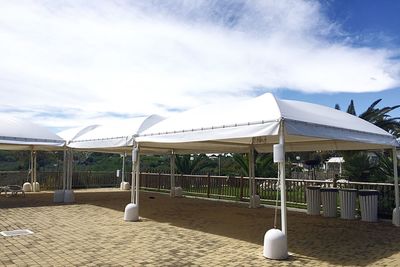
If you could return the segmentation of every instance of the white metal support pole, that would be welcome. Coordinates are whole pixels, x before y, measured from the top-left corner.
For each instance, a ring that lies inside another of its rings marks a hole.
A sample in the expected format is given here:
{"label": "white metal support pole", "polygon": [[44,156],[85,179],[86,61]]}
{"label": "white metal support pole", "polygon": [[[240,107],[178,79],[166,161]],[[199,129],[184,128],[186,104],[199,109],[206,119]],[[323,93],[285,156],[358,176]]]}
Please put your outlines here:
{"label": "white metal support pole", "polygon": [[125,164],[126,152],[124,152],[122,159],[123,159],[122,166],[122,183],[126,182],[125,181]]}
{"label": "white metal support pole", "polygon": [[140,153],[138,145],[135,141],[133,146],[132,153],[132,175],[131,198],[131,203],[127,204],[126,208],[125,206],[124,219],[126,221],[138,221],[139,219],[139,189],[140,183],[139,185],[140,179]]}
{"label": "white metal support pole", "polygon": [[[280,171],[280,178],[281,186],[280,184],[281,194],[281,224],[282,232],[287,238],[287,216],[286,197],[286,193],[285,172],[285,160],[284,158],[283,162],[279,163]],[[285,150],[284,146],[285,144],[284,129],[284,125],[283,121],[281,121],[279,137],[279,144],[283,146],[283,152],[285,155]]]}
{"label": "white metal support pole", "polygon": [[280,182],[281,196],[281,226],[282,230],[276,229],[276,218],[277,206],[275,212],[274,228],[267,231],[264,236],[264,247],[263,256],[267,258],[272,259],[279,260],[288,258],[287,239],[287,220],[286,199],[285,176],[285,150],[284,143],[285,145],[284,124],[284,118],[282,118],[280,122],[279,133],[279,144],[275,144],[273,147],[273,152],[274,162],[279,164],[279,169],[278,174]]}
{"label": "white metal support pole", "polygon": [[254,161],[254,150],[253,146],[251,146],[249,152],[248,172],[249,176],[249,184],[250,202],[250,208],[255,208],[255,184]]}
{"label": "white metal support pole", "polygon": [[64,194],[64,203],[71,203],[75,202],[75,198],[74,193],[72,189],[73,166],[73,153],[72,149],[67,149],[65,153],[66,155],[66,178]]}
{"label": "white metal support pole", "polygon": [[30,164],[30,175],[32,187],[33,187],[34,178],[33,169],[33,148],[31,149]]}
{"label": "white metal support pole", "polygon": [[135,195],[136,181],[135,177],[136,175],[136,171],[137,149],[136,144],[134,144],[132,151],[132,170],[131,174],[132,178],[131,185],[131,203],[135,203]]}
{"label": "white metal support pole", "polygon": [[37,192],[38,191],[37,184],[37,154],[35,150],[33,153],[33,172],[34,176],[33,174],[34,180],[34,187],[33,185],[34,192]]}
{"label": "white metal support pole", "polygon": [[68,149],[67,156],[67,168],[66,185],[66,189],[69,190],[70,190],[70,180],[72,175],[71,172],[71,153],[70,149]]}
{"label": "white metal support pole", "polygon": [[139,197],[140,179],[140,156],[139,149],[137,153],[136,166],[136,172],[135,176],[136,181],[135,190],[135,203],[139,208]]}
{"label": "white metal support pole", "polygon": [[70,150],[70,175],[69,186],[69,190],[72,190],[72,186],[73,172],[73,152],[74,151]]}
{"label": "white metal support pole", "polygon": [[393,158],[393,163],[394,177],[395,197],[395,206],[396,204],[395,210],[393,213],[393,222],[396,226],[400,226],[400,213],[399,206],[400,202],[399,197],[399,187],[398,176],[398,172],[397,153],[396,148],[395,146],[392,150]]}
{"label": "white metal support pole", "polygon": [[69,188],[70,172],[71,171],[70,164],[70,156],[71,158],[70,148],[67,152],[67,171],[66,175],[67,173],[66,180],[66,189],[68,190],[71,188]]}
{"label": "white metal support pole", "polygon": [[67,160],[67,152],[66,148],[64,148],[64,152],[63,167],[63,177],[62,175],[63,188],[61,189],[65,190],[66,188],[66,178],[67,168],[66,170],[67,166],[66,162]]}
{"label": "white metal support pole", "polygon": [[170,188],[171,186],[170,195],[171,197],[175,197],[175,154],[173,150],[171,151],[170,162]]}
{"label": "white metal support pole", "polygon": [[65,150],[65,163],[64,161],[65,167],[65,171],[64,169],[65,175],[65,186],[64,190],[67,190],[68,188],[68,184],[69,168],[69,150],[67,150],[69,149]]}

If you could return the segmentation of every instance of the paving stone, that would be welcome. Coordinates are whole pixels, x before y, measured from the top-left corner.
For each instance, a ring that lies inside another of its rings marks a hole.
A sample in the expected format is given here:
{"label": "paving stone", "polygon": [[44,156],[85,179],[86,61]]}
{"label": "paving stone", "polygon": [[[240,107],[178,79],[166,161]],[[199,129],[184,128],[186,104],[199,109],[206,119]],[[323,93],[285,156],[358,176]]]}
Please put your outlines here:
{"label": "paving stone", "polygon": [[345,221],[338,218],[330,219],[293,212],[288,212],[288,245],[291,255],[288,260],[282,261],[267,260],[262,256],[263,246],[263,236],[268,229],[272,228],[273,210],[268,208],[250,209],[246,205],[189,198],[171,198],[166,194],[140,192],[140,222],[123,222],[123,209],[130,199],[130,192],[103,189],[76,191],[76,203],[68,205],[53,203],[53,194],[48,192],[28,193],[25,198],[10,198],[0,197],[0,210],[2,217],[0,224],[0,230],[29,229],[33,231],[33,235],[10,237],[0,237],[0,264],[4,266],[246,266],[367,266],[400,266],[400,231],[389,222],[368,223],[359,221]]}

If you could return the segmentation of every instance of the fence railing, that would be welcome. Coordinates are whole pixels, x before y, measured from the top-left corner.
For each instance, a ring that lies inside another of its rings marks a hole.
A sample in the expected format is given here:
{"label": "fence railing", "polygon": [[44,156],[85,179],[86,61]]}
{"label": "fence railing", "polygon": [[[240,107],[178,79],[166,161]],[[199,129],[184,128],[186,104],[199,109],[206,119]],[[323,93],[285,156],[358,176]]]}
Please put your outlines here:
{"label": "fence railing", "polygon": [[[176,175],[175,185],[182,187],[183,192],[187,194],[211,198],[216,198],[233,199],[243,201],[248,201],[249,193],[249,181],[248,177],[234,177],[202,175]],[[352,182],[340,183],[338,182],[336,186],[340,188],[373,189],[379,191],[378,204],[379,217],[391,217],[395,199],[394,192],[394,185],[389,183],[370,183]],[[119,187],[122,178],[115,177],[115,172],[99,172],[91,171],[79,172],[73,172],[73,188],[89,188],[112,187]],[[294,179],[286,179],[286,197],[289,205],[300,207],[304,207],[306,203],[305,192],[307,186],[316,185],[323,187],[333,187],[333,182],[324,180]],[[159,173],[141,173],[140,180],[140,185],[142,189],[164,192],[170,191],[170,175]],[[277,185],[278,178],[256,178],[256,189],[258,194],[263,202],[271,204],[276,200],[279,192]],[[37,178],[42,190],[53,190],[62,188],[62,172],[38,172]],[[8,172],[0,172],[0,185],[15,184],[22,184],[26,181],[31,180],[27,171]],[[126,177],[127,182],[131,180],[131,177]]]}
{"label": "fence railing", "polygon": [[[175,185],[182,187],[183,193],[212,198],[224,198],[248,201],[249,191],[249,181],[248,177],[207,176],[202,175],[177,175],[175,179]],[[337,182],[336,187],[340,188],[373,189],[379,191],[378,205],[379,217],[390,218],[394,207],[394,185],[389,183],[372,183],[350,182],[343,183]],[[305,207],[306,203],[305,190],[309,186],[333,187],[333,182],[324,180],[286,179],[286,196],[287,202],[293,206],[300,207]],[[265,203],[273,204],[277,198],[277,194],[280,194],[277,186],[278,178],[256,178],[256,190],[262,201]],[[170,174],[142,173],[140,182],[141,188],[150,190],[163,191],[165,192],[170,190]],[[278,203],[280,199],[278,196]]]}
{"label": "fence railing", "polygon": [[[78,171],[73,173],[72,180],[73,188],[77,189],[80,188],[92,188],[111,187],[115,187],[119,186],[121,180],[115,177],[115,172],[103,171]],[[37,180],[39,183],[42,190],[54,190],[62,188],[62,179],[63,173],[55,171],[37,172]],[[14,184],[21,185],[25,182],[30,180],[30,175],[28,171],[0,171],[0,185],[10,185]],[[127,179],[131,179],[129,176]]]}

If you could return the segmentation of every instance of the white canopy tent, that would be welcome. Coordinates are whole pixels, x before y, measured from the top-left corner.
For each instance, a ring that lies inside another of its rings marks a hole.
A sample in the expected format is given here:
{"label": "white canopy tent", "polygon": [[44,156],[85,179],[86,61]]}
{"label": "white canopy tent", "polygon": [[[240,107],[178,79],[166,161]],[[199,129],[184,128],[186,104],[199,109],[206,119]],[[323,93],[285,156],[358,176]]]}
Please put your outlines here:
{"label": "white canopy tent", "polygon": [[15,118],[2,114],[0,116],[0,149],[5,150],[31,150],[30,165],[31,183],[35,192],[38,188],[36,173],[36,151],[41,150],[48,151],[64,149],[65,141],[57,135],[53,133],[46,128],[28,121]]}
{"label": "white canopy tent", "polygon": [[119,121],[112,123],[101,125],[93,125],[85,127],[75,128],[71,130],[60,133],[61,136],[70,136],[71,138],[67,145],[70,148],[77,150],[92,151],[116,153],[121,153],[125,151],[131,151],[135,137],[142,132],[160,121],[161,121],[165,118],[158,115],[151,115],[147,117],[138,117]]}
{"label": "white canopy tent", "polygon": [[[136,139],[135,150],[138,155],[144,153],[198,153],[239,152],[250,153],[250,178],[253,184],[250,188],[251,195],[255,193],[254,186],[253,149],[262,152],[274,152],[274,158],[279,164],[281,186],[281,222],[283,234],[287,235],[284,153],[288,151],[346,150],[392,149],[394,156],[396,152],[395,149],[398,144],[394,137],[380,128],[355,116],[334,109],[319,105],[297,101],[276,99],[272,94],[268,93],[256,98],[233,104],[217,104],[204,106],[183,112],[156,124],[144,132]],[[395,167],[395,184],[396,208],[394,212],[394,223],[399,226],[399,197],[397,171],[397,167]],[[136,195],[135,204],[137,204],[139,184],[136,184]],[[139,160],[134,165],[137,173],[139,168]],[[394,166],[397,166],[397,157],[395,157]],[[273,147],[279,142],[280,146]]]}
{"label": "white canopy tent", "polygon": [[268,93],[256,98],[233,104],[217,104],[204,106],[183,112],[158,123],[141,134],[137,140],[143,152],[160,152],[174,149],[177,153],[206,152],[247,152],[250,144],[259,152],[272,152],[272,144],[278,143],[279,130],[282,123],[285,129],[285,151],[334,150],[346,150],[391,148],[398,144],[394,137],[380,128],[355,116],[324,106],[298,101],[276,99],[272,94]]}
{"label": "white canopy tent", "polygon": [[[73,152],[74,150],[112,153],[117,153],[125,155],[131,152],[135,138],[138,134],[164,119],[165,118],[158,115],[152,115],[145,117],[138,117],[130,119],[122,120],[107,124],[99,125],[92,125],[74,128],[63,131],[58,134],[68,140],[67,145],[69,149],[66,155],[68,159],[67,166],[67,179],[66,183],[69,190],[72,190],[72,178],[73,168],[72,164]],[[129,184],[123,185],[125,173],[123,171],[122,175],[123,179],[122,180],[121,186],[129,186]],[[69,194],[73,194],[71,191]]]}
{"label": "white canopy tent", "polygon": [[0,117],[0,149],[7,150],[62,150],[65,142],[62,138],[48,130],[47,128],[43,127],[25,120],[18,119],[7,115],[1,114]]}

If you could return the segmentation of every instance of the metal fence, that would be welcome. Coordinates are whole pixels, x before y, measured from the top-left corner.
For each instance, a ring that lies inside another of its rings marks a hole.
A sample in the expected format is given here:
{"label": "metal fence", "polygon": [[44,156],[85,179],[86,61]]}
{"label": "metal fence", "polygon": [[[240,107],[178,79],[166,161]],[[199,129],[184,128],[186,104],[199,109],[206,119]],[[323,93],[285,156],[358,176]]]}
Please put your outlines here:
{"label": "metal fence", "polygon": [[[72,182],[74,189],[86,188],[117,187],[119,187],[121,179],[115,177],[115,172],[99,171],[79,171],[73,173]],[[37,172],[37,180],[39,183],[42,190],[54,190],[62,188],[62,172],[51,172],[45,171],[47,172]],[[30,180],[30,175],[28,171],[0,171],[0,185],[21,185],[25,182]]]}
{"label": "metal fence", "polygon": [[[217,198],[232,199],[244,201],[248,201],[249,191],[249,181],[248,177],[237,177],[193,175],[177,175],[175,179],[175,185],[182,187],[183,193],[212,198]],[[394,185],[389,183],[372,183],[350,182],[343,183],[337,182],[336,187],[340,188],[373,189],[379,191],[378,204],[379,216],[382,218],[391,218],[394,205]],[[305,190],[309,186],[333,187],[333,182],[324,180],[286,179],[286,198],[289,205],[297,207],[306,207],[306,197]],[[280,193],[277,186],[278,178],[256,178],[256,189],[262,201],[268,204],[272,204],[276,201],[277,197]],[[165,192],[170,190],[170,174],[142,173],[140,184],[143,189]],[[281,198],[278,196],[278,203]]]}
{"label": "metal fence", "polygon": [[[180,186],[185,194],[193,195],[211,198],[218,198],[231,199],[243,201],[248,201],[249,191],[249,181],[248,177],[221,176],[201,175],[176,175],[175,182],[176,186]],[[347,182],[345,183],[337,183],[336,187],[343,188],[368,189],[379,190],[378,206],[379,214],[380,218],[390,218],[394,207],[394,185],[389,183],[373,183]],[[73,172],[73,188],[90,188],[113,187],[119,187],[122,178],[115,177],[115,172],[103,172],[85,171],[85,172]],[[333,187],[333,182],[324,180],[294,179],[286,179],[286,197],[289,206],[304,207],[306,206],[305,190],[309,185],[325,187]],[[140,185],[142,189],[164,192],[170,191],[170,175],[159,173],[141,173],[140,180]],[[263,203],[273,204],[279,193],[277,186],[278,178],[256,178],[256,189]],[[37,176],[42,190],[53,190],[62,188],[62,172],[38,172]],[[0,185],[17,184],[22,185],[25,181],[29,181],[30,177],[27,171],[8,172],[0,172]],[[130,181],[132,177],[127,177],[126,180]]]}

